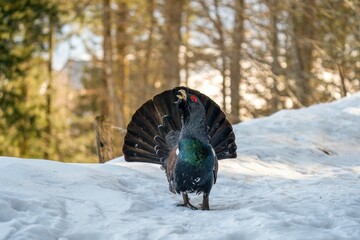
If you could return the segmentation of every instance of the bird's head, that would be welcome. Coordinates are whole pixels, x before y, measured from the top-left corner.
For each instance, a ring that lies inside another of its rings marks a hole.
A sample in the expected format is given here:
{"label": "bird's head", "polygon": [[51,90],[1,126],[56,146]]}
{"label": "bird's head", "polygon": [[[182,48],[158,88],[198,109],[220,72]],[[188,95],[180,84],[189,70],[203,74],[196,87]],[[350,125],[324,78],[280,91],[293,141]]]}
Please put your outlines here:
{"label": "bird's head", "polygon": [[181,115],[184,121],[185,122],[191,118],[189,117],[198,118],[204,118],[205,116],[205,110],[203,105],[200,99],[195,95],[189,93],[185,90],[184,89],[180,89],[177,95],[176,95],[178,99],[176,103],[180,112]]}

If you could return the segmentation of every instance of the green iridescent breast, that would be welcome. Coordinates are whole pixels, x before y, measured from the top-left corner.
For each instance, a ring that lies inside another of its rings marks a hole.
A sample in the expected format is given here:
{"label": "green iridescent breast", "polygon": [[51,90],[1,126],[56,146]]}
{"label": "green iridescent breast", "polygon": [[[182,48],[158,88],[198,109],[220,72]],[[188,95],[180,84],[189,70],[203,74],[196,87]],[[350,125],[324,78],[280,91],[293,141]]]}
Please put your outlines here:
{"label": "green iridescent breast", "polygon": [[202,142],[196,139],[181,139],[179,142],[179,155],[178,157],[182,160],[194,165],[198,165],[209,159],[212,155],[212,153],[210,145],[202,143]]}

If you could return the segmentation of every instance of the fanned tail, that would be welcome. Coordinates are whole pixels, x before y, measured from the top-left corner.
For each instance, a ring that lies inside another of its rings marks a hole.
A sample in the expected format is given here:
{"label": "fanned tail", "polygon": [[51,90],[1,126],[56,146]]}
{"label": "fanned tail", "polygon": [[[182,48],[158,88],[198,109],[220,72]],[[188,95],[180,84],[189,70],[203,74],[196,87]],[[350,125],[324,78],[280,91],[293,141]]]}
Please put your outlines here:
{"label": "fanned tail", "polygon": [[177,87],[171,90],[167,90],[157,95],[142,105],[134,114],[128,126],[124,141],[123,151],[126,161],[135,162],[147,162],[165,165],[164,161],[168,156],[172,148],[176,146],[181,128],[181,117],[175,103],[177,99],[176,95],[180,89],[184,89],[189,93],[197,96],[202,102],[206,111],[206,120],[209,132],[210,142],[214,149],[218,159],[232,158],[236,157],[236,151],[235,136],[231,124],[226,118],[225,114],[215,102],[205,95],[195,90],[184,87]]}
{"label": "fanned tail", "polygon": [[186,91],[199,97],[205,108],[206,112],[206,121],[208,128],[208,132],[210,139],[210,143],[214,149],[218,160],[230,158],[236,158],[237,155],[236,152],[237,147],[235,141],[235,137],[232,126],[226,117],[225,113],[221,110],[220,106],[207,96],[195,90],[187,88]]}

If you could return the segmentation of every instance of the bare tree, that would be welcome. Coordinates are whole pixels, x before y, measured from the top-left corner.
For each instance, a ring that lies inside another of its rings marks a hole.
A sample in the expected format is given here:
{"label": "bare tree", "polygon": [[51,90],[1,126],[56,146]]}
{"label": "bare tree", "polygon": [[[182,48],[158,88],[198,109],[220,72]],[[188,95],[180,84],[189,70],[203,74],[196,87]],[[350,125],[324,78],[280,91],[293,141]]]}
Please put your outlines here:
{"label": "bare tree", "polygon": [[226,98],[227,100],[227,80],[229,77],[229,68],[230,62],[227,49],[226,40],[226,36],[224,24],[220,12],[220,6],[218,0],[213,0],[212,5],[214,10],[211,10],[206,0],[201,0],[200,3],[208,19],[212,24],[216,34],[212,35],[211,38],[213,41],[213,43],[218,47],[220,63],[218,67],[222,77],[222,94],[223,100],[222,105],[222,109],[226,111],[227,105]]}
{"label": "bare tree", "polygon": [[148,38],[146,44],[145,55],[143,71],[143,80],[145,84],[143,88],[143,96],[146,98],[150,98],[153,91],[154,84],[150,77],[151,73],[151,69],[150,64],[154,46],[154,33],[156,25],[156,19],[154,15],[154,14],[156,7],[156,1],[154,0],[150,0],[146,1],[146,8],[149,19],[148,36]]}
{"label": "bare tree", "polygon": [[290,25],[289,26],[291,41],[291,56],[294,72],[294,76],[296,80],[296,95],[302,105],[306,106],[310,105],[313,101],[311,81],[311,73],[313,61],[313,46],[312,41],[314,38],[315,30],[314,26],[316,2],[311,0],[306,0],[301,2],[293,2],[291,6],[289,21]]}
{"label": "bare tree", "polygon": [[116,124],[120,127],[125,127],[125,121],[124,117],[126,100],[126,64],[126,50],[128,42],[127,41],[128,36],[126,32],[127,28],[128,7],[126,0],[117,0],[118,7],[116,13],[116,56],[113,67],[114,71],[117,74],[113,77],[117,80],[114,84],[116,97],[115,98],[116,102],[114,103],[116,119]]}
{"label": "bare tree", "polygon": [[178,57],[179,53],[179,48],[181,44],[181,35],[180,30],[182,23],[182,15],[184,3],[185,0],[164,0],[163,14],[165,21],[163,31],[163,47],[162,51],[163,67],[163,78],[162,89],[168,89],[176,86],[180,84],[180,66]]}
{"label": "bare tree", "polygon": [[103,97],[104,97],[102,109],[103,115],[107,115],[112,122],[115,122],[114,108],[114,104],[116,100],[115,95],[114,83],[112,65],[112,54],[113,50],[112,46],[111,25],[111,0],[103,0],[103,17],[102,21],[103,29],[103,65],[104,77],[103,75],[104,92]]}
{"label": "bare tree", "polygon": [[241,46],[244,40],[244,22],[245,4],[244,0],[235,0],[234,11],[235,14],[234,19],[234,24],[232,36],[232,40],[231,63],[230,68],[231,90],[231,119],[234,124],[240,122],[240,89],[241,75],[240,70],[241,50]]}
{"label": "bare tree", "polygon": [[46,141],[48,145],[48,147],[44,154],[44,159],[49,159],[50,155],[50,151],[52,144],[52,123],[51,119],[52,111],[53,98],[52,100],[53,88],[53,71],[52,67],[53,61],[53,46],[54,38],[53,40],[54,30],[54,26],[52,18],[52,16],[49,16],[49,22],[48,43],[48,59],[47,63],[48,77],[48,81],[46,95],[46,126],[45,130],[46,134]]}
{"label": "bare tree", "polygon": [[272,58],[271,69],[274,76],[272,77],[271,96],[271,111],[272,113],[276,112],[279,108],[279,96],[278,83],[278,79],[282,74],[282,70],[279,61],[279,42],[278,38],[279,32],[277,25],[279,24],[279,18],[280,12],[279,5],[278,1],[275,0],[271,1],[267,1],[270,14],[270,36],[269,36],[271,44],[270,49]]}

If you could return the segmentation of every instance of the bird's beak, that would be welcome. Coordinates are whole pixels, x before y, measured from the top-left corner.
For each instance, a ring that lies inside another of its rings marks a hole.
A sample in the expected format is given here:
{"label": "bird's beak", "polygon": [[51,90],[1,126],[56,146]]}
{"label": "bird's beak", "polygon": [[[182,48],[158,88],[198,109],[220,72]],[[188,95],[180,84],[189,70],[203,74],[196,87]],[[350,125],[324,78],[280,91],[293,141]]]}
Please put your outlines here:
{"label": "bird's beak", "polygon": [[184,89],[181,89],[177,92],[181,94],[176,95],[178,98],[186,101],[187,97],[186,92]]}

